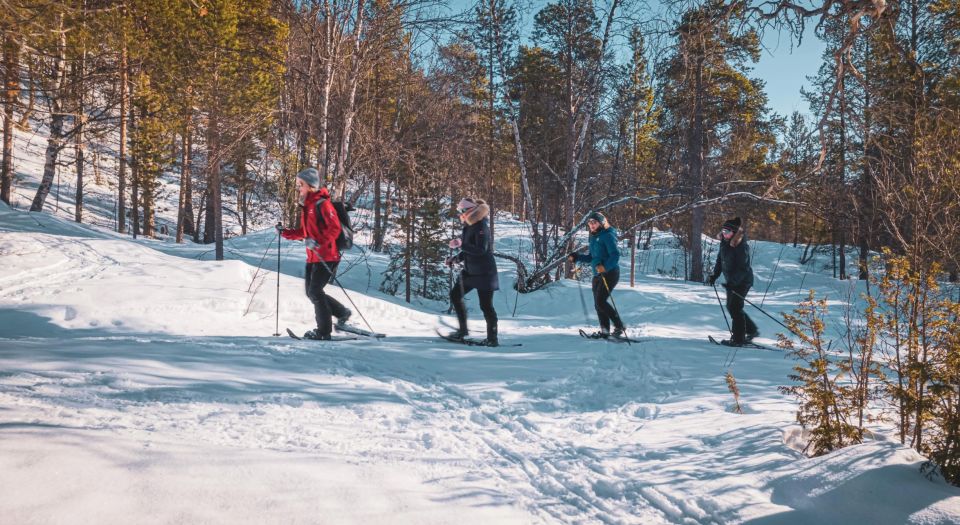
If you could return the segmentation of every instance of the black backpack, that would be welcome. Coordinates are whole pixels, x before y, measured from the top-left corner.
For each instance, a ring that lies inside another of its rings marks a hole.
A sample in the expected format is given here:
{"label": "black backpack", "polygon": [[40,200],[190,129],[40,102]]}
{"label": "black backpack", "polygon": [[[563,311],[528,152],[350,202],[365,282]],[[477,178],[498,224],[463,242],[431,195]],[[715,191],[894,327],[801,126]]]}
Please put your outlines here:
{"label": "black backpack", "polygon": [[[336,211],[341,227],[341,231],[335,242],[338,251],[343,251],[352,248],[353,244],[353,236],[354,232],[351,225],[351,221],[348,213],[354,209],[351,204],[340,201],[330,201]],[[316,214],[318,222],[318,226],[321,226],[323,222],[323,216],[320,209],[322,204],[326,199],[320,199],[316,204]]]}

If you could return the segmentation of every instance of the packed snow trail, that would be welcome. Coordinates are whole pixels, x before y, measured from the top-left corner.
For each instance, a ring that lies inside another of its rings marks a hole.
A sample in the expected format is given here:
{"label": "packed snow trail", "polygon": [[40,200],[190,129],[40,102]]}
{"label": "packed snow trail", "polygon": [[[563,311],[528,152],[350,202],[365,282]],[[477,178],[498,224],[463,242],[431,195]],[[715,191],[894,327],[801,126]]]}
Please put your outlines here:
{"label": "packed snow trail", "polygon": [[[273,337],[276,269],[256,269],[271,232],[231,240],[232,249],[242,260],[204,261],[206,248],[128,239],[47,216],[0,209],[0,433],[0,508],[10,523],[482,523],[960,523],[960,490],[924,478],[918,471],[922,458],[892,441],[878,440],[809,460],[796,451],[795,403],[777,393],[792,365],[781,353],[740,348],[732,369],[740,386],[743,414],[736,414],[724,380],[726,352],[703,339],[705,330],[722,335],[723,320],[710,288],[651,275],[613,292],[633,336],[646,342],[630,345],[583,340],[576,331],[583,327],[576,283],[562,282],[521,298],[516,319],[507,317],[509,292],[498,293],[502,338],[524,344],[516,348],[467,347],[442,341],[434,334],[444,303],[409,304],[373,291],[386,264],[385,255],[351,255],[341,281],[375,328],[389,337],[327,343]],[[302,289],[302,249],[282,246],[280,326],[309,329],[311,311]],[[795,305],[800,279],[827,289],[827,280],[784,264],[765,304],[774,312]],[[502,220],[497,229],[506,248],[518,242],[522,227]],[[759,260],[758,277],[772,274],[772,261]],[[757,319],[767,338],[776,327]],[[474,301],[470,316],[480,325]]]}

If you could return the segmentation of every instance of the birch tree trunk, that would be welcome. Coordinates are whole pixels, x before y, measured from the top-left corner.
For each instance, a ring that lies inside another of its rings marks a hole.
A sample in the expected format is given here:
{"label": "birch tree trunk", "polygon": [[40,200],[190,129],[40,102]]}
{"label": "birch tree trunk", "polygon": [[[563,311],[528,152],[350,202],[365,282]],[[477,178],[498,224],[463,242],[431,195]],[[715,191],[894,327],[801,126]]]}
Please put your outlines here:
{"label": "birch tree trunk", "polygon": [[298,119],[299,123],[297,131],[298,164],[299,169],[305,168],[309,162],[307,145],[309,136],[310,119],[307,115],[312,107],[312,97],[313,91],[311,81],[315,73],[316,56],[312,39],[311,41],[311,51],[306,74],[306,81],[303,85],[303,106],[304,108],[303,115]]}
{"label": "birch tree trunk", "polygon": [[319,142],[318,165],[323,181],[327,178],[329,166],[329,139],[328,135],[329,119],[329,104],[333,81],[333,63],[335,59],[334,52],[334,32],[336,28],[336,23],[329,0],[323,0],[323,13],[325,18],[324,37],[324,50],[325,54],[324,71],[322,82],[322,96],[319,119]]}
{"label": "birch tree trunk", "polygon": [[[509,99],[509,95],[505,93],[508,116],[513,134],[517,163],[520,174],[520,180],[525,209],[523,215],[530,221],[533,238],[535,265],[542,261],[546,256],[546,251],[541,249],[540,237],[533,200],[529,188],[527,168],[525,162],[523,144],[521,138],[516,111]],[[504,55],[504,39],[502,31],[503,22],[499,17],[498,11],[493,2],[487,2],[493,38],[492,44],[498,67],[502,76],[507,70],[507,64]],[[490,87],[493,100],[500,95],[499,85],[494,83]]]}
{"label": "birch tree trunk", "polygon": [[336,170],[334,179],[337,185],[337,194],[339,199],[344,199],[346,188],[346,167],[349,156],[353,121],[356,113],[356,93],[359,80],[361,64],[363,60],[361,53],[361,40],[364,17],[364,0],[357,0],[357,10],[353,37],[354,41],[353,52],[351,59],[351,70],[348,82],[348,96],[344,113],[344,120],[340,146],[337,158]]}
{"label": "birch tree trunk", "polygon": [[[603,83],[603,61],[610,34],[620,0],[613,0],[605,23],[604,32],[595,64],[589,75],[586,86],[587,94],[583,102],[578,105],[575,104],[572,93],[572,85],[567,88],[571,90],[569,102],[571,114],[568,133],[575,134],[575,140],[569,144],[566,179],[568,186],[568,207],[566,211],[565,222],[568,231],[574,227],[575,223],[574,219],[575,215],[580,166],[587,136],[592,124],[592,120]],[[568,243],[568,250],[573,251],[573,238]],[[578,121],[581,122],[579,130],[575,129]]]}
{"label": "birch tree trunk", "polygon": [[56,175],[57,161],[64,144],[63,126],[64,122],[63,103],[63,92],[65,69],[66,37],[64,29],[64,17],[61,13],[58,23],[59,33],[56,55],[53,59],[53,69],[50,76],[52,83],[47,94],[50,111],[50,123],[49,136],[45,154],[45,160],[42,179],[37,192],[31,206],[30,211],[37,212],[42,211],[44,203]]}

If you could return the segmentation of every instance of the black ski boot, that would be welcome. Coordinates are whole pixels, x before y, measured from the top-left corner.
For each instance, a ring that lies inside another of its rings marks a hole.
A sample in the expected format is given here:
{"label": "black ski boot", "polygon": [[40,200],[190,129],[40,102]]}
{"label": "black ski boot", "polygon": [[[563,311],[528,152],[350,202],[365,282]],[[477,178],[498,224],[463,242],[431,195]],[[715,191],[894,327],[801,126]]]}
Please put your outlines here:
{"label": "black ski boot", "polygon": [[721,346],[722,345],[734,347],[741,347],[745,346],[746,343],[743,341],[737,341],[730,339],[725,339],[720,342]]}
{"label": "black ski boot", "polygon": [[346,325],[352,314],[352,311],[348,309],[345,309],[345,313],[341,316],[337,317],[337,325],[342,326]]}
{"label": "black ski boot", "polygon": [[488,325],[487,330],[487,337],[485,341],[485,346],[492,347],[499,347],[498,336],[498,327],[494,326],[490,327]]}
{"label": "black ski boot", "polygon": [[625,328],[623,327],[616,327],[611,335],[611,337],[615,338],[616,339],[624,339],[628,336],[626,336]]}
{"label": "black ski boot", "polygon": [[305,332],[303,336],[304,339],[317,340],[331,340],[331,334],[320,334],[318,330],[316,329]]}
{"label": "black ski boot", "polygon": [[608,330],[600,330],[587,335],[588,338],[597,339],[605,339],[609,338],[610,334]]}
{"label": "black ski boot", "polygon": [[464,340],[464,338],[468,335],[468,331],[465,329],[459,329],[455,331],[448,334],[447,337],[450,340],[459,342]]}

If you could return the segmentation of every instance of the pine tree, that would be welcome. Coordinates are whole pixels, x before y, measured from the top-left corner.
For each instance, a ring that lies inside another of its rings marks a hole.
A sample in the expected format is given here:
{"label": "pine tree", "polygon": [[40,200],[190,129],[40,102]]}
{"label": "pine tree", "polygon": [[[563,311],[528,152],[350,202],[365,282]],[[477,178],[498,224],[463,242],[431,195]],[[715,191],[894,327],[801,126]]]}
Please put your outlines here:
{"label": "pine tree", "polygon": [[[634,194],[638,196],[650,196],[655,195],[662,181],[655,167],[657,145],[656,133],[660,110],[656,103],[653,83],[648,67],[645,44],[642,32],[636,26],[631,32],[629,41],[631,52],[631,61],[626,67],[626,78],[618,93],[617,107],[622,108],[618,119],[620,140],[618,146],[626,141],[625,169],[631,174],[630,186],[635,188]],[[631,249],[630,264],[630,285],[634,286],[636,253],[639,232],[631,231],[629,241]],[[643,206],[634,204],[628,218],[635,224],[640,216],[648,216],[655,213],[656,206]],[[648,249],[653,228],[651,226],[643,249]],[[616,173],[616,163],[611,173]],[[615,182],[611,175],[611,185]]]}
{"label": "pine tree", "polygon": [[783,314],[787,328],[800,340],[795,342],[783,334],[779,334],[779,346],[798,362],[789,377],[798,384],[780,387],[781,392],[795,396],[801,404],[797,414],[797,421],[811,433],[811,439],[804,450],[812,456],[819,456],[860,441],[860,432],[851,422],[854,416],[854,408],[850,402],[852,394],[845,382],[851,372],[848,361],[832,359],[828,345],[824,338],[824,319],[827,314],[826,299],[816,299],[812,289],[806,300],[802,301],[792,314]]}
{"label": "pine tree", "polygon": [[947,481],[960,487],[960,304],[946,297],[938,305],[936,318],[932,325],[935,352],[932,357],[935,364],[931,377],[930,394],[932,398],[930,405],[931,428],[925,447],[925,451]]}
{"label": "pine tree", "polygon": [[268,123],[278,95],[277,81],[282,73],[282,42],[288,29],[278,20],[272,16],[270,1],[211,0],[199,13],[204,29],[195,43],[201,51],[197,69],[205,75],[198,82],[200,104],[205,110],[204,118],[207,153],[206,177],[207,181],[207,214],[204,241],[215,243],[216,260],[223,260],[222,194],[223,164],[243,137],[254,133]]}
{"label": "pine tree", "polygon": [[[146,236],[153,236],[155,232],[155,204],[159,187],[159,180],[163,170],[170,162],[165,156],[169,149],[172,137],[168,127],[168,123],[161,109],[162,98],[152,89],[149,76],[142,71],[137,77],[133,105],[137,118],[137,125],[131,136],[131,156],[135,165],[135,183],[143,213],[142,234]],[[135,212],[138,203],[133,202]]]}
{"label": "pine tree", "polygon": [[432,197],[412,197],[414,203],[408,203],[408,212],[397,221],[397,242],[389,246],[390,262],[380,285],[380,291],[395,296],[404,287],[407,302],[411,301],[413,295],[433,300],[442,300],[447,296],[448,288],[445,263],[447,248],[445,240],[446,230],[443,214],[445,208],[439,199]]}
{"label": "pine tree", "polygon": [[[684,14],[676,30],[676,50],[658,65],[658,77],[663,80],[662,110],[658,134],[660,171],[679,174],[676,184],[690,204],[731,191],[727,181],[763,181],[772,179],[777,173],[768,157],[775,143],[775,121],[768,116],[762,82],[749,78],[750,63],[759,59],[759,36],[751,29],[738,34],[736,21],[743,19],[744,13],[738,9],[728,11],[721,2],[711,1]],[[687,241],[692,257],[688,279],[703,282],[703,263],[701,239],[706,219],[706,209],[701,205],[693,209],[687,225]]]}

